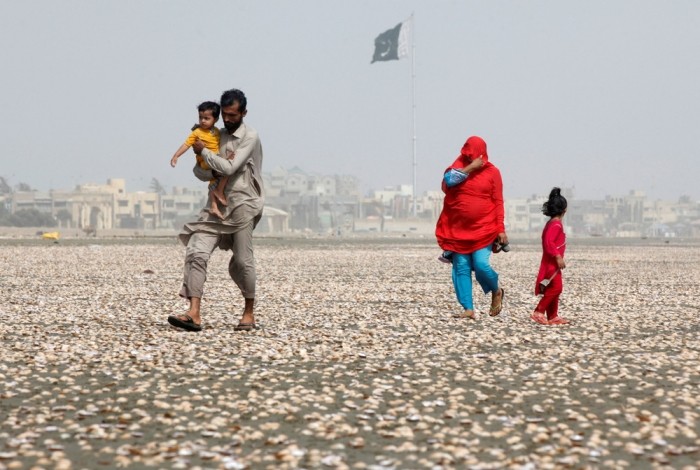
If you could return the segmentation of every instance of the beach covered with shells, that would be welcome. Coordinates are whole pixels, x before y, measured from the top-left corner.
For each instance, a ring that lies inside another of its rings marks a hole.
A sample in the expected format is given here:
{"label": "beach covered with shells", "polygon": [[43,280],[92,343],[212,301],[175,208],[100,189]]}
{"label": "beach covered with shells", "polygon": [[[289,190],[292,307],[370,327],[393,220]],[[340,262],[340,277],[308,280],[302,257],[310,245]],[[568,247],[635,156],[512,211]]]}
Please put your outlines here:
{"label": "beach covered with shells", "polygon": [[228,253],[217,250],[212,257],[202,306],[204,331],[192,334],[167,325],[167,315],[185,312],[186,302],[178,297],[185,249],[173,239],[93,240],[0,240],[0,284],[5,299],[0,304],[0,469],[165,468],[336,468],[397,469],[698,468],[700,457],[700,240],[569,240],[560,315],[571,320],[570,326],[542,326],[528,319],[537,301],[533,289],[542,250],[537,241],[511,241],[512,251],[491,257],[505,291],[504,312],[489,318],[490,297],[474,288],[478,321],[451,317],[461,310],[454,297],[449,265],[438,262],[439,247],[429,238],[374,238],[360,239],[255,239],[258,274],[257,331],[234,332],[244,303],[227,273]]}

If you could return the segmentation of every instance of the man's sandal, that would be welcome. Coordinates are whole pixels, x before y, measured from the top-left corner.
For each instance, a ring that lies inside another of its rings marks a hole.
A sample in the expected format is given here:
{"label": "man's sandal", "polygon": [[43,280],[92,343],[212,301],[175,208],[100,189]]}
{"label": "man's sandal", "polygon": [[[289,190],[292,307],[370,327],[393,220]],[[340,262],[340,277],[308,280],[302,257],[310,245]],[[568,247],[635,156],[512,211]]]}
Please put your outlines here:
{"label": "man's sandal", "polygon": [[188,331],[193,331],[198,332],[202,330],[202,325],[194,323],[193,319],[188,315],[186,314],[181,316],[185,318],[185,320],[181,320],[176,316],[172,315],[168,316],[168,323],[173,326],[184,329]]}
{"label": "man's sandal", "polygon": [[253,322],[254,323],[239,323],[235,328],[234,326],[234,331],[248,331],[257,330],[258,328],[257,324]]}

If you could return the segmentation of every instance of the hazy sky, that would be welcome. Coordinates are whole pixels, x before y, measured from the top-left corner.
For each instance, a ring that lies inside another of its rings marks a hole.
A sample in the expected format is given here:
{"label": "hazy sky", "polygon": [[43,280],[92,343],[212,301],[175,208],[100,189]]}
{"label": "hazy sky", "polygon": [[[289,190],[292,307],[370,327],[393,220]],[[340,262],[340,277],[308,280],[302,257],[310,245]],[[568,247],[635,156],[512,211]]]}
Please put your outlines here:
{"label": "hazy sky", "polygon": [[147,189],[155,176],[165,187],[206,185],[192,176],[193,154],[184,155],[175,170],[168,160],[184,140],[196,118],[196,106],[203,100],[218,100],[223,89],[242,88],[249,100],[247,123],[259,130],[264,148],[264,172],[279,166],[327,174],[351,174],[360,178],[365,189],[412,182],[411,59],[370,64],[377,35],[415,14],[418,192],[438,188],[443,169],[452,162],[468,135],[480,135],[486,140],[491,160],[501,169],[507,198],[547,193],[553,185],[574,187],[576,198],[600,198],[640,189],[653,198],[676,200],[682,193],[700,199],[700,59],[700,2],[694,0],[478,1],[452,0],[257,0],[253,1],[5,0],[0,1],[0,61],[2,68],[0,95],[0,127],[5,144],[0,172],[13,186],[22,181],[37,189],[69,189],[80,183],[103,183],[110,177],[126,178],[128,191]]}

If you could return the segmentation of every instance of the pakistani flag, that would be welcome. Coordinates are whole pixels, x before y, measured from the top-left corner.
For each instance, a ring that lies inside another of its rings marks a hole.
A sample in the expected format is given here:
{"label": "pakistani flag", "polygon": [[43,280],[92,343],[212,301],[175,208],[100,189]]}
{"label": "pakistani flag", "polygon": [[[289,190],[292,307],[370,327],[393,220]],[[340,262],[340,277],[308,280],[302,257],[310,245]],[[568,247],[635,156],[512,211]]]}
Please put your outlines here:
{"label": "pakistani flag", "polygon": [[375,39],[375,51],[371,63],[378,61],[398,60],[408,56],[408,44],[409,22],[405,21],[382,33]]}

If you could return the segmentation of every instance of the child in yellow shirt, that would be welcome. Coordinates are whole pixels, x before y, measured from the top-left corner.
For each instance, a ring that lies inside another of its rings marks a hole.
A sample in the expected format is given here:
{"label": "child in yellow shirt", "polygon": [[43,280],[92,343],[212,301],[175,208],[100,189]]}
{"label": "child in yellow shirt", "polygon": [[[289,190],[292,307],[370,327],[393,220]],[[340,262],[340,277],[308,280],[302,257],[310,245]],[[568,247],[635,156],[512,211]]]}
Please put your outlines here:
{"label": "child in yellow shirt", "polygon": [[[217,154],[219,154],[220,132],[214,125],[218,120],[220,112],[220,107],[216,102],[207,101],[202,103],[198,106],[199,119],[199,123],[194,126],[191,133],[187,138],[185,142],[175,153],[171,159],[171,166],[175,167],[180,156],[186,152],[194,143],[198,139],[202,141],[208,149]],[[209,185],[211,204],[209,212],[222,220],[224,215],[219,210],[217,202],[225,206],[227,202],[223,192],[228,182],[228,176],[225,175],[220,177],[215,177],[210,180]],[[210,170],[210,168],[200,155],[196,155],[198,165],[205,170]]]}

